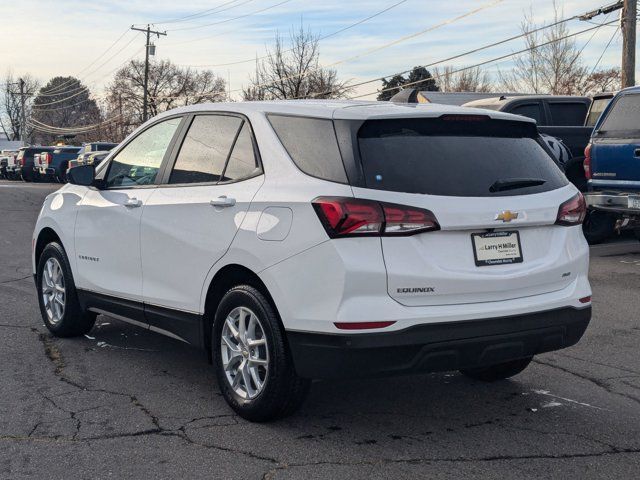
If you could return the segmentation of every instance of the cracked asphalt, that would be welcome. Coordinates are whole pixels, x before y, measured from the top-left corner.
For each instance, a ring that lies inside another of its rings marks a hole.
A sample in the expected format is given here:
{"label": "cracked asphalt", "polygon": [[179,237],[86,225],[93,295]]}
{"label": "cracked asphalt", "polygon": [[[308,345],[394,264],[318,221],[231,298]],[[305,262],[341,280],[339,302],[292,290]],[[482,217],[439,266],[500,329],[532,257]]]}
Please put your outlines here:
{"label": "cracked asphalt", "polygon": [[173,340],[101,315],[89,336],[73,339],[57,339],[48,334],[40,318],[30,267],[30,237],[43,198],[58,186],[0,181],[0,479],[139,478],[258,478],[271,479],[380,478],[638,478],[640,462],[640,243],[628,239],[592,248],[591,279],[594,292],[594,319],[581,343],[561,352],[540,355],[526,371],[512,380],[488,385],[473,381],[453,372],[387,379],[313,383],[309,398],[297,415],[269,424],[250,424],[233,414],[219,394],[212,370],[200,352]]}

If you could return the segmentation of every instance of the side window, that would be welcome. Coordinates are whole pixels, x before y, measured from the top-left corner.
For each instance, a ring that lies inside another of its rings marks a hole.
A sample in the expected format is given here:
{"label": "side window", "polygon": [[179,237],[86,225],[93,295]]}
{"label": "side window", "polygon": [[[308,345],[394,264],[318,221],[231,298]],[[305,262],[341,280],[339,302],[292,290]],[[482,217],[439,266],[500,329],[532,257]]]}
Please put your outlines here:
{"label": "side window", "polygon": [[252,138],[250,125],[245,121],[234,145],[222,178],[223,181],[231,181],[249,177],[255,175],[259,170],[259,165],[256,158]]}
{"label": "side window", "polygon": [[242,122],[241,118],[223,115],[199,115],[194,118],[180,149],[169,180],[169,184],[194,183],[205,183],[218,182],[222,177],[226,161]]}
{"label": "side window", "polygon": [[509,113],[524,116],[535,120],[540,125],[542,121],[542,117],[541,106],[539,103],[533,103],[527,104],[519,105],[510,110]]}
{"label": "side window", "polygon": [[551,113],[553,125],[560,126],[581,126],[584,124],[587,113],[587,108],[586,104],[577,102],[569,103],[571,102],[549,102],[549,108]]}
{"label": "side window", "polygon": [[306,174],[319,178],[335,182],[346,183],[347,179],[332,121],[327,119],[283,116],[279,115],[269,115],[268,119],[282,144],[297,167]]}
{"label": "side window", "polygon": [[153,184],[167,149],[181,121],[181,118],[173,118],[154,125],[143,132],[135,138],[119,152],[112,160],[107,174],[106,183],[107,188],[117,188]]}

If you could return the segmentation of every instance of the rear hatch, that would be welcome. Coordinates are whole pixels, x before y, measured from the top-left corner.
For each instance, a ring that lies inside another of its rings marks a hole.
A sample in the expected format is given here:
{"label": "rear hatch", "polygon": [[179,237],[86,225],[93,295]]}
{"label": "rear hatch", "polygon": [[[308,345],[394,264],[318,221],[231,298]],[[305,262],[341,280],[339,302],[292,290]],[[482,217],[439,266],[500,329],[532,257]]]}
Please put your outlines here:
{"label": "rear hatch", "polygon": [[640,93],[623,93],[613,100],[611,107],[604,113],[605,117],[599,121],[592,139],[591,156],[591,179],[590,184],[596,189],[611,189],[634,190],[640,189]]}
{"label": "rear hatch", "polygon": [[437,118],[367,120],[358,131],[359,150],[364,176],[364,185],[353,187],[355,197],[429,210],[434,214],[440,229],[408,236],[382,236],[381,241],[388,279],[388,294],[400,303],[408,306],[443,305],[496,301],[542,294],[562,289],[575,280],[577,260],[573,243],[583,240],[568,228],[556,224],[560,205],[576,196],[576,189],[570,185],[541,144],[534,124],[526,121],[495,120],[483,115],[447,115]]}

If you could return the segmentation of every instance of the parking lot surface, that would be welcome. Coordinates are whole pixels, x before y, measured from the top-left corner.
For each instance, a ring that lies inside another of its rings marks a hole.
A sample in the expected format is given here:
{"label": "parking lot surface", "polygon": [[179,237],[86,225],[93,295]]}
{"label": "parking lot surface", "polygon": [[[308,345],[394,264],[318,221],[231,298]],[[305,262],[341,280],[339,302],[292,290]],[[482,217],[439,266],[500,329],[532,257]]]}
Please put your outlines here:
{"label": "parking lot surface", "polygon": [[202,353],[178,342],[101,315],[89,335],[72,340],[50,337],[40,318],[30,266],[31,233],[43,198],[60,186],[0,181],[0,478],[265,478],[269,479],[364,478],[637,478],[640,464],[640,243],[631,240],[591,247],[594,318],[581,343],[561,352],[540,355],[526,371],[511,380],[488,385],[473,381],[454,372],[384,379],[314,383],[306,403],[294,417],[267,424],[251,424],[235,416],[218,393],[215,377]]}

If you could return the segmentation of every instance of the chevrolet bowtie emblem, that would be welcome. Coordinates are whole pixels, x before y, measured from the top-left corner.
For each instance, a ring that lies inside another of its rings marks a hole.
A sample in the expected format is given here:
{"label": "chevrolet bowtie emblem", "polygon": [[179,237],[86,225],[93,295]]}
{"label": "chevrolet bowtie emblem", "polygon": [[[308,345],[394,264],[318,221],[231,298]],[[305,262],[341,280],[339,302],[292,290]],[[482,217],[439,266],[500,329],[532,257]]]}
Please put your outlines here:
{"label": "chevrolet bowtie emblem", "polygon": [[509,210],[505,210],[495,216],[494,220],[500,220],[504,222],[510,222],[513,220],[518,218],[518,212],[513,212]]}

